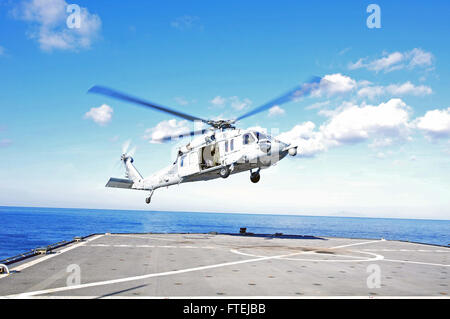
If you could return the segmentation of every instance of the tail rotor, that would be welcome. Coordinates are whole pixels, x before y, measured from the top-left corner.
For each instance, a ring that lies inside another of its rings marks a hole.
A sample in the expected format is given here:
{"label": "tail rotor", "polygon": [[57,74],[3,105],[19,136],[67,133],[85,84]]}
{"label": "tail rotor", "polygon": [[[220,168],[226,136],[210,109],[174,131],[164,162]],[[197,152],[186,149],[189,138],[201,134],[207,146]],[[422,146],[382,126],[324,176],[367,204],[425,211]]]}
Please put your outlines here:
{"label": "tail rotor", "polygon": [[125,178],[129,178],[128,170],[126,164],[128,160],[131,164],[132,162],[133,164],[134,160],[133,158],[136,152],[137,149],[134,145],[134,147],[130,149],[131,144],[131,140],[126,140],[122,145],[122,155],[120,156],[120,160],[117,161],[115,165],[115,170],[117,170],[125,168],[126,170],[125,174]]}
{"label": "tail rotor", "polygon": [[129,149],[131,144],[131,140],[127,140],[122,146],[122,150],[121,161],[123,163],[125,163],[127,159],[130,159],[131,163],[134,161],[133,158],[137,148],[135,147],[133,147],[130,151]]}

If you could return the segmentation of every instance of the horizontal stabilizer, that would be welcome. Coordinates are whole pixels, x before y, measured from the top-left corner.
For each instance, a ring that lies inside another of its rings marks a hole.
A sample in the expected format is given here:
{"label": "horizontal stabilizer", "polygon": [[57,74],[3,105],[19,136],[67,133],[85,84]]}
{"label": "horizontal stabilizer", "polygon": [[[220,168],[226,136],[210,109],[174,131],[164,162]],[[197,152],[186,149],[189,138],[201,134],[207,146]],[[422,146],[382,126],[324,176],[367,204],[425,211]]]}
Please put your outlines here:
{"label": "horizontal stabilizer", "polygon": [[114,188],[118,188],[131,189],[133,184],[133,181],[128,179],[110,178],[110,179],[106,185],[106,187]]}

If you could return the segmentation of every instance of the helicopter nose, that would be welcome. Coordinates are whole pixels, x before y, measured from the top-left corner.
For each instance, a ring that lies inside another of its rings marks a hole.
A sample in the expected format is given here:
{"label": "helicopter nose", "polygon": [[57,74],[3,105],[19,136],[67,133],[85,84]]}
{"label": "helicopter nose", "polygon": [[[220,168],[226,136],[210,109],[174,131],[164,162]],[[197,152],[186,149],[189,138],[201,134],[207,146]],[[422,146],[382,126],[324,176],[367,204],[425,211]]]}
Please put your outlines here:
{"label": "helicopter nose", "polygon": [[290,145],[283,142],[279,141],[276,142],[277,146],[276,149],[278,153],[279,158],[281,159],[285,157],[288,153],[288,151],[284,150]]}
{"label": "helicopter nose", "polygon": [[280,141],[278,142],[280,145],[280,150],[283,150],[289,146],[291,144],[288,144]]}
{"label": "helicopter nose", "polygon": [[272,145],[272,144],[270,140],[261,140],[259,143],[260,149],[265,153],[269,153],[270,149],[271,151]]}

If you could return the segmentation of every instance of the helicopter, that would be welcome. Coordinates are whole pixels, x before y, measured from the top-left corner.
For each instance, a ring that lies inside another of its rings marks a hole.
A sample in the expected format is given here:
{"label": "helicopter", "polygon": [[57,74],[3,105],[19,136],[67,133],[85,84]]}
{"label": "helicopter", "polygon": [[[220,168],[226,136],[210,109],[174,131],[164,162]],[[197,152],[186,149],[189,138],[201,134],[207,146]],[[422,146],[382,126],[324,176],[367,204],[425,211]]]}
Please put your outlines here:
{"label": "helicopter", "polygon": [[269,135],[254,129],[241,129],[234,126],[237,122],[276,106],[299,99],[312,93],[323,83],[319,77],[313,77],[308,81],[296,87],[285,94],[246,113],[232,120],[208,120],[180,112],[103,86],[93,86],[88,92],[102,95],[170,114],[183,119],[209,126],[205,129],[196,130],[183,134],[165,136],[157,140],[161,143],[186,137],[194,137],[189,143],[179,148],[176,160],[170,165],[146,178],[141,175],[134,165],[134,159],[125,149],[120,159],[125,168],[125,178],[110,178],[105,187],[146,191],[150,192],[144,201],[149,205],[156,189],[189,182],[204,181],[220,178],[226,179],[232,174],[249,171],[251,183],[258,183],[260,179],[260,171],[274,165],[288,155],[297,156],[299,146],[279,140]]}

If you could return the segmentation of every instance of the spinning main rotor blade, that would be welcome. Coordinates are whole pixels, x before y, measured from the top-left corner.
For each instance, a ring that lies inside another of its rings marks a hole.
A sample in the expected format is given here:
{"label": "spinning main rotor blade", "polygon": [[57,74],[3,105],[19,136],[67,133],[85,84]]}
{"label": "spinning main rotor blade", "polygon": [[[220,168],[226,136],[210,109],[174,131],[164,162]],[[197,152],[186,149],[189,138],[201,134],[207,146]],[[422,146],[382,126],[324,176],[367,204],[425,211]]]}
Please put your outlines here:
{"label": "spinning main rotor blade", "polygon": [[95,86],[89,89],[88,93],[94,93],[112,97],[121,100],[137,104],[143,106],[158,110],[162,112],[168,113],[190,121],[201,121],[207,124],[207,121],[203,119],[193,116],[174,110],[137,98],[114,90],[106,87],[100,86]]}
{"label": "spinning main rotor blade", "polygon": [[168,135],[161,138],[155,139],[159,142],[167,142],[172,140],[175,139],[187,137],[192,137],[197,135],[201,135],[205,134],[208,130],[209,129],[203,129],[201,130],[193,131],[176,135]]}
{"label": "spinning main rotor blade", "polygon": [[296,99],[310,94],[313,90],[318,89],[320,83],[322,79],[319,77],[312,77],[309,81],[297,87],[283,95],[265,104],[260,106],[237,118],[233,121],[235,122],[254,115],[258,113],[262,112],[275,106],[278,106]]}
{"label": "spinning main rotor blade", "polygon": [[[158,105],[117,91],[103,86],[95,86],[89,89],[88,93],[94,93],[112,97],[121,100],[133,103],[174,115],[181,118],[191,121],[200,121],[210,126],[214,129],[218,129],[235,128],[231,125],[238,121],[262,112],[275,106],[283,104],[307,95],[319,88],[319,85],[323,79],[318,77],[313,77],[307,82],[297,87],[283,95],[267,103],[256,108],[233,120],[206,120]],[[205,134],[209,129],[201,129],[203,130],[198,130],[176,135],[167,135],[157,140],[161,142],[166,142],[173,139]]]}

